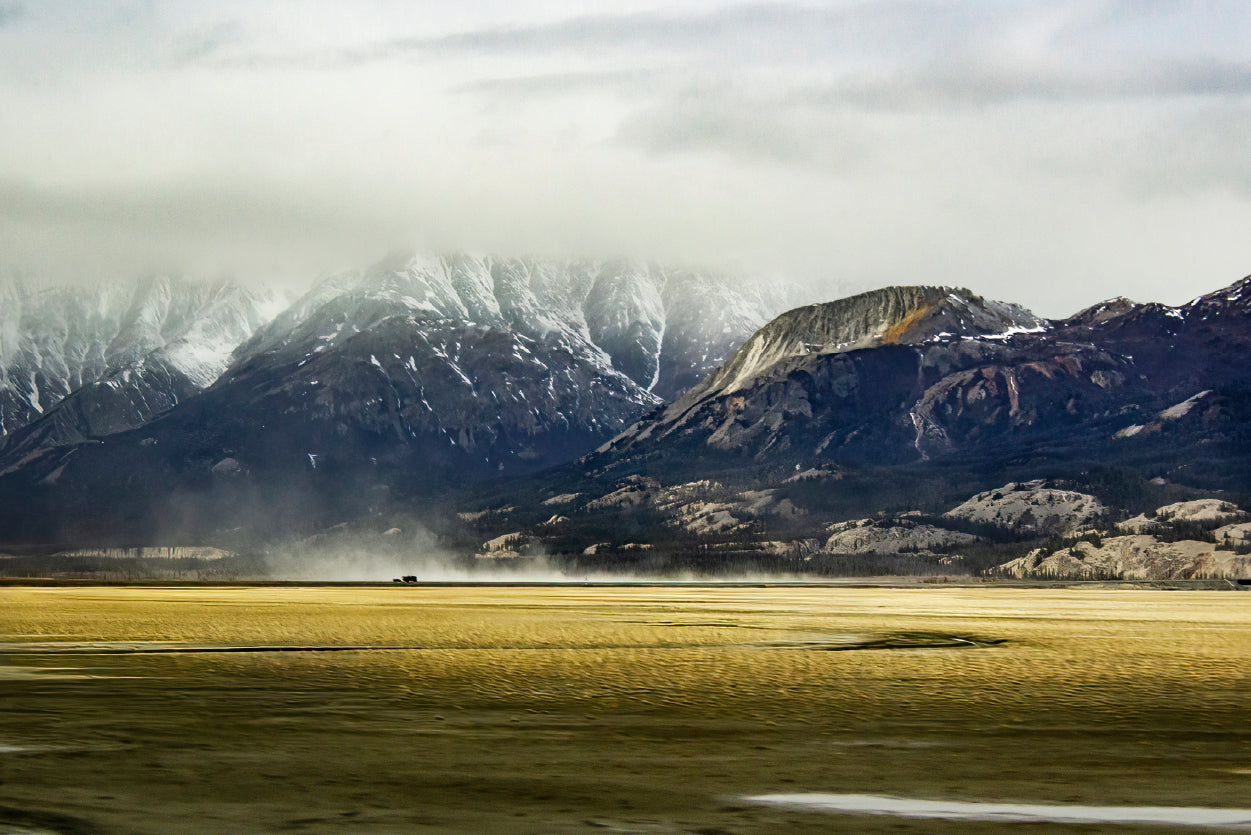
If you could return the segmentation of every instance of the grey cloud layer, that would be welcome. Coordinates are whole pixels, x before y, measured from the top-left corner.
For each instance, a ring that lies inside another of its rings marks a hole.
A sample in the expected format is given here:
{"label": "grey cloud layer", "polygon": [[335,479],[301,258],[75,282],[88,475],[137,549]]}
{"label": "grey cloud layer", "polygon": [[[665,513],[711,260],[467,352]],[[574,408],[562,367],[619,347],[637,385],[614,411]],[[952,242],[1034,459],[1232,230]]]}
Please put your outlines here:
{"label": "grey cloud layer", "polygon": [[566,247],[807,274],[841,287],[921,280],[957,283],[1059,314],[1114,292],[1183,301],[1171,278],[1187,264],[1216,282],[1251,270],[1245,230],[1251,223],[1251,59],[1251,8],[1243,2],[1004,0],[723,4],[615,5],[590,15],[580,3],[528,11],[516,3],[445,5],[401,3],[6,3],[0,4],[0,269],[67,270],[94,263],[103,248],[121,271],[152,260],[244,263],[255,274],[335,266],[406,237],[451,246]]}
{"label": "grey cloud layer", "polygon": [[20,19],[25,14],[25,7],[19,3],[2,3],[0,6],[0,26],[6,26]]}

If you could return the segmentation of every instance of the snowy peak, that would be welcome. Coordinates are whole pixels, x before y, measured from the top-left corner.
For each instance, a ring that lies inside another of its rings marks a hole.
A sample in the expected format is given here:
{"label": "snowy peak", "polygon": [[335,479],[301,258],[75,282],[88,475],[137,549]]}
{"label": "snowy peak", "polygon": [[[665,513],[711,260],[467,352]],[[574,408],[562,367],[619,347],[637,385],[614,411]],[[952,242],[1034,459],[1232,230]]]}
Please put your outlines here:
{"label": "snowy peak", "polygon": [[1180,308],[1186,317],[1192,319],[1197,317],[1201,319],[1225,314],[1246,315],[1251,312],[1251,275],[1229,285],[1229,286],[1197,298]]}
{"label": "snowy peak", "polygon": [[0,286],[0,392],[0,435],[9,433],[39,418],[75,391],[111,377],[118,387],[129,384],[128,370],[142,376],[144,369],[157,366],[184,379],[187,388],[203,388],[225,371],[232,350],[275,312],[275,297],[272,293],[252,291],[229,282],[206,282],[159,276],[95,286],[69,286],[35,289],[13,281]]}
{"label": "snowy peak", "polygon": [[661,348],[666,320],[662,296],[663,275],[653,275],[648,268],[627,263],[606,264],[596,275],[583,306],[591,339],[611,357],[615,366],[639,385],[649,390],[655,386],[659,376]]}
{"label": "snowy peak", "polygon": [[1099,303],[1082,310],[1065,320],[1065,324],[1086,325],[1098,325],[1127,313],[1140,307],[1137,303],[1123,296],[1119,296]]}
{"label": "snowy peak", "polygon": [[1230,316],[1244,317],[1251,313],[1251,275],[1224,288],[1202,295],[1183,305],[1175,307],[1157,303],[1138,304],[1123,297],[1114,298],[1088,308],[1063,321],[1062,326],[1125,326],[1141,320],[1170,320],[1170,327],[1175,331],[1211,320],[1216,321]]}
{"label": "snowy peak", "polygon": [[567,341],[579,341],[606,366],[630,379],[640,389],[671,398],[700,380],[785,304],[785,292],[768,298],[754,288],[726,276],[624,260],[602,262],[496,258],[459,253],[440,257],[393,256],[366,270],[334,277],[316,286],[236,352],[236,360],[279,353],[313,355],[397,315],[413,322],[456,321],[514,332],[539,341],[559,332]]}

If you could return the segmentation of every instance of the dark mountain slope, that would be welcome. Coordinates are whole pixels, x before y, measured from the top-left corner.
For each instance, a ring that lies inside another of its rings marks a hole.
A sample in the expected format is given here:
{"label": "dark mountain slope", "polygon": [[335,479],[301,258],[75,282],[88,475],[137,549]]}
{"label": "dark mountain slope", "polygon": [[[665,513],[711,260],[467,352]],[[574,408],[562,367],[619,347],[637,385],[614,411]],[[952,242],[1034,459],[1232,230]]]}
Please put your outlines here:
{"label": "dark mountain slope", "polygon": [[[288,507],[283,524],[300,528],[349,517],[394,494],[424,496],[473,479],[532,470],[575,458],[614,435],[661,402],[648,389],[715,364],[764,319],[762,298],[723,278],[626,264],[554,264],[456,256],[442,259],[399,259],[321,284],[239,347],[229,368],[212,387],[134,432],[62,445],[24,447],[0,484],[0,495],[13,497],[10,513],[0,510],[0,536],[17,537],[151,536],[161,531],[208,531],[255,524],[254,509],[268,503]],[[702,318],[695,314],[695,299],[717,301]]]}
{"label": "dark mountain slope", "polygon": [[596,466],[637,469],[648,456],[695,461],[712,454],[805,467],[827,462],[905,463],[962,455],[984,458],[991,453],[1005,460],[1052,446],[1066,449],[1077,443],[1116,450],[1133,448],[1117,431],[1206,389],[1236,390],[1251,381],[1251,370],[1244,359],[1251,344],[1251,314],[1245,280],[1179,308],[1116,301],[1045,326],[1025,311],[979,300],[964,291],[903,287],[783,314],[751,338],[729,362],[684,396],[604,446],[590,462]]}

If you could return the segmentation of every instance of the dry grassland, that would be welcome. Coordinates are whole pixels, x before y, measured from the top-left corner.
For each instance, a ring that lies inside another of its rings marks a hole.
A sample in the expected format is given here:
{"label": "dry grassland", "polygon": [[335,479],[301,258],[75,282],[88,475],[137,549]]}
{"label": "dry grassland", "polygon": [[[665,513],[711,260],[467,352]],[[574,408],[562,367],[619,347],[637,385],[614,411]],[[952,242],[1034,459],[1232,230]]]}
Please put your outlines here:
{"label": "dry grassland", "polygon": [[[635,588],[578,586],[530,588],[3,588],[0,594],[0,826],[68,832],[534,832],[1001,831],[1005,824],[950,823],[804,813],[743,803],[741,795],[813,791],[1019,802],[1238,807],[1251,793],[1251,595],[1229,592],[975,588]],[[1091,831],[1079,826],[1032,824],[1030,832]]]}

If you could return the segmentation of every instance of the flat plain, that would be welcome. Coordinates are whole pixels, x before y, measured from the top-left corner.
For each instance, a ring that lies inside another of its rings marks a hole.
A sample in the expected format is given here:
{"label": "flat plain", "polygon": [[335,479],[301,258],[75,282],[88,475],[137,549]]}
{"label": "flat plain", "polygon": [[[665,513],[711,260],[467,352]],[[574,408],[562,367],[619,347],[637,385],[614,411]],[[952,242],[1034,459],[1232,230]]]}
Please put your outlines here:
{"label": "flat plain", "polygon": [[[814,811],[750,802],[748,796],[823,792],[941,801],[1116,806],[1246,807],[1251,791],[1251,594],[1232,592],[981,587],[571,586],[519,587],[7,587],[0,596],[0,831],[139,833],[194,832],[907,832],[1092,831],[1084,824],[945,821]],[[1115,832],[1160,832],[1158,827],[1130,823]]]}

